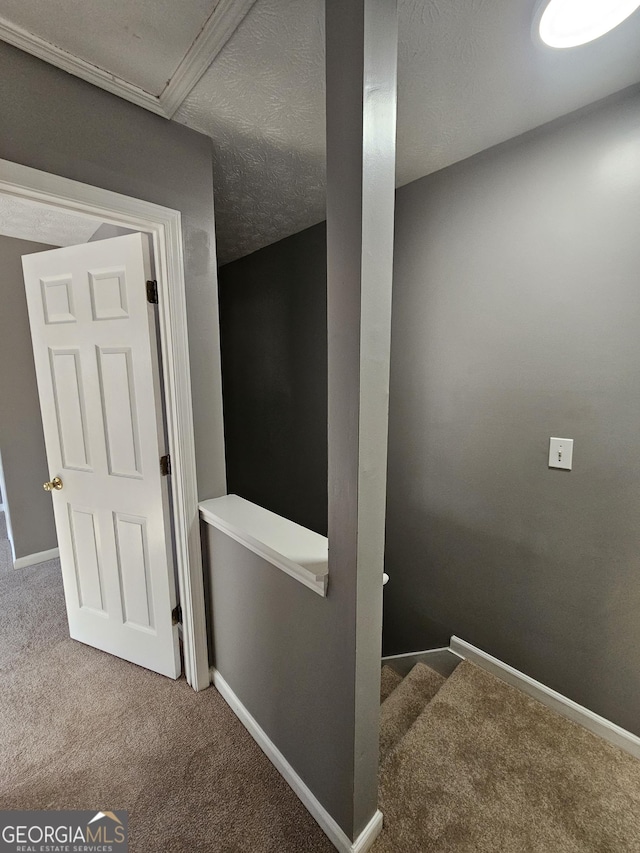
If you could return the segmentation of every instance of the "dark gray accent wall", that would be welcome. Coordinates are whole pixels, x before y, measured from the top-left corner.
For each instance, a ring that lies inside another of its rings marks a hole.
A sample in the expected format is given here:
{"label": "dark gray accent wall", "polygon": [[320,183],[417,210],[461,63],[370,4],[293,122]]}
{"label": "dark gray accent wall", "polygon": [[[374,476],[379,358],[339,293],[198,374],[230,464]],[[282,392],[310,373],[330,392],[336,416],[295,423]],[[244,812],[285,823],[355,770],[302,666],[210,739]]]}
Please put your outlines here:
{"label": "dark gray accent wall", "polygon": [[43,491],[42,484],[49,478],[36,378],[21,260],[23,255],[54,248],[47,245],[0,236],[0,298],[2,302],[0,313],[0,447],[6,491],[5,500],[10,515],[13,542],[16,558],[24,557],[57,548],[57,541],[51,495]]}
{"label": "dark gray accent wall", "polygon": [[[444,645],[454,633],[630,730],[640,734],[640,672],[636,659],[640,644],[640,527],[640,448],[637,429],[640,422],[640,91],[634,89],[402,188],[397,191],[386,563],[391,579],[385,590],[384,650],[387,655]],[[552,435],[575,439],[573,471],[548,470],[548,440]],[[295,255],[305,255],[314,277],[324,272],[325,257],[309,231],[300,234]],[[309,487],[319,492],[323,485],[309,470]],[[284,270],[288,259],[272,246]]]}
{"label": "dark gray accent wall", "polygon": [[220,268],[219,279],[223,390],[228,490],[321,534],[327,535],[327,444],[326,227],[323,223]]}
{"label": "dark gray accent wall", "polygon": [[225,492],[224,457],[218,331],[211,139],[127,102],[20,51],[0,41],[0,158],[179,210],[182,215],[198,483],[201,498],[217,496]]}
{"label": "dark gray accent wall", "polygon": [[[393,332],[386,569],[391,578],[385,593],[385,653],[442,645],[454,633],[628,729],[640,734],[640,525],[640,147],[640,91],[636,90],[402,188],[398,195]],[[549,436],[575,439],[572,472],[547,468]]]}

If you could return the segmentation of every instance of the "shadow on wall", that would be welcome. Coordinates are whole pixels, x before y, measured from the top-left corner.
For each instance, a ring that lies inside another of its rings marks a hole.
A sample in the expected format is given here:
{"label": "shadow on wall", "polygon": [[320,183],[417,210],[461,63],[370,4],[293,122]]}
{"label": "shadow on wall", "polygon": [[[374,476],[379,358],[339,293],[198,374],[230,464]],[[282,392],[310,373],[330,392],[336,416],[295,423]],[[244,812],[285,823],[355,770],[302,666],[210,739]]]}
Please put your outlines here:
{"label": "shadow on wall", "polygon": [[324,223],[220,268],[219,276],[223,389],[228,490],[236,494],[325,536],[327,532],[327,448],[326,229]]}

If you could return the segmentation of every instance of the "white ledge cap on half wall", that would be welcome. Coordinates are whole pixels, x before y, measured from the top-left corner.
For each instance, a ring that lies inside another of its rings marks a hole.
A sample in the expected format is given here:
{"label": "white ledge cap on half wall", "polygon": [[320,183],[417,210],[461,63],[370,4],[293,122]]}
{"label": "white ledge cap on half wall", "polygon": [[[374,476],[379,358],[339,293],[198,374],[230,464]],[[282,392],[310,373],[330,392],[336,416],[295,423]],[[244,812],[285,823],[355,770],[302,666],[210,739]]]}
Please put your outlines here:
{"label": "white ledge cap on half wall", "polygon": [[200,514],[204,521],[218,529],[322,596],[326,596],[328,581],[328,542],[327,538],[236,495],[227,495],[199,503]]}

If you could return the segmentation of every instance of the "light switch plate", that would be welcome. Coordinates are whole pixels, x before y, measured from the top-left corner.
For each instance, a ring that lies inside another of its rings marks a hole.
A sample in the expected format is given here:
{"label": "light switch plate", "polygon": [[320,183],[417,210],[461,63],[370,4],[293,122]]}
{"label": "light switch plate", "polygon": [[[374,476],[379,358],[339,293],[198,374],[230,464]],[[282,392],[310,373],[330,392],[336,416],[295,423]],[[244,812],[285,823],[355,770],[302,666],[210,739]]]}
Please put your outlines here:
{"label": "light switch plate", "polygon": [[551,437],[549,449],[549,467],[570,470],[572,469],[573,443],[573,439]]}

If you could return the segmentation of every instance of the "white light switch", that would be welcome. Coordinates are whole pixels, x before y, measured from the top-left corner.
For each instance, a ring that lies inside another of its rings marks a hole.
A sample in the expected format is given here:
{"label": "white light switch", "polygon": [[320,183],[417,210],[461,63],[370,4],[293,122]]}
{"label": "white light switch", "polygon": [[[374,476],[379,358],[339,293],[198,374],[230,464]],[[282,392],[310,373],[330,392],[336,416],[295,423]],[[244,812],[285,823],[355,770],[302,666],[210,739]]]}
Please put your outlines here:
{"label": "white light switch", "polygon": [[549,460],[549,467],[571,470],[572,466],[573,446],[573,439],[550,437]]}

